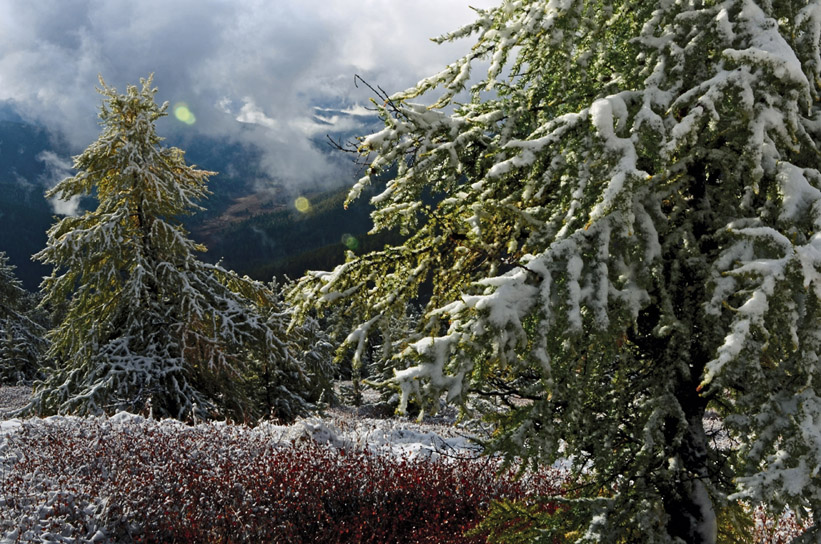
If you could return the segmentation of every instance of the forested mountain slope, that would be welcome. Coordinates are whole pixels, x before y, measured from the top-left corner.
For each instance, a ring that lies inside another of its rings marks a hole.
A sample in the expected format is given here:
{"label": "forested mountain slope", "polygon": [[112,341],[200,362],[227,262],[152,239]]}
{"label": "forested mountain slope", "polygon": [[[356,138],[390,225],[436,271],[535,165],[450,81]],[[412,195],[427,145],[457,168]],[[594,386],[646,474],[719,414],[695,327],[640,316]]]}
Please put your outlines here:
{"label": "forested mountain slope", "polygon": [[[345,190],[337,188],[349,182],[344,173],[321,188],[316,186],[303,195],[269,177],[259,165],[260,152],[238,144],[207,138],[193,138],[171,143],[185,149],[188,162],[219,173],[208,183],[212,194],[201,204],[205,209],[184,219],[193,238],[209,247],[204,260],[214,262],[223,259],[226,266],[261,280],[269,280],[274,275],[299,276],[306,268],[331,267],[343,260],[344,249],[359,246],[371,225],[365,202],[344,210],[343,205]],[[36,290],[42,277],[49,272],[48,268],[31,260],[31,255],[42,249],[46,239],[46,230],[54,222],[55,206],[44,197],[45,190],[70,173],[71,155],[66,145],[53,140],[44,129],[16,120],[0,120],[0,251],[5,251],[26,288],[31,291]],[[293,203],[301,196],[308,199],[309,207],[300,213]]]}

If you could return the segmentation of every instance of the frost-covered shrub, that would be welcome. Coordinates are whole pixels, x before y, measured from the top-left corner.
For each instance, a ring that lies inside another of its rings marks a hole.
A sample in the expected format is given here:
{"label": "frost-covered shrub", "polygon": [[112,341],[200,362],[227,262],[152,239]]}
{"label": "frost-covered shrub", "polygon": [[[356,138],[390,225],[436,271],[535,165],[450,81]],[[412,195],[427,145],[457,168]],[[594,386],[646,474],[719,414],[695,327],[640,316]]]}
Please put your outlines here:
{"label": "frost-covered shrub", "polygon": [[806,528],[812,524],[812,519],[798,520],[794,512],[787,510],[780,515],[774,515],[766,511],[763,507],[759,506],[753,510],[754,540],[755,544],[787,544],[791,542],[798,536],[802,534]]}
{"label": "frost-covered shrub", "polygon": [[497,474],[498,465],[492,459],[402,457],[356,449],[343,449],[322,445],[308,438],[282,442],[269,431],[222,424],[211,424],[188,427],[173,421],[158,422],[124,414],[111,419],[56,418],[23,422],[20,428],[8,434],[3,452],[5,465],[0,473],[0,527],[12,541],[84,541],[94,539],[121,542],[288,542],[292,543],[403,542],[457,543],[484,542],[483,536],[465,537],[463,533],[475,526],[493,500],[520,499],[557,493],[565,476],[555,469],[518,481],[509,473]]}

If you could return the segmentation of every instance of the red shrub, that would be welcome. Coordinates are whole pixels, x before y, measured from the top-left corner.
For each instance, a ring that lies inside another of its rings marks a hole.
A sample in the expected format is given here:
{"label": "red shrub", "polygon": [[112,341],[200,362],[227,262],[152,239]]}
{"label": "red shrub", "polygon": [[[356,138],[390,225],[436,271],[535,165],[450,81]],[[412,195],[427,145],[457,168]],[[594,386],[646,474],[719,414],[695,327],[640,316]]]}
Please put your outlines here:
{"label": "red shrub", "polygon": [[463,537],[493,499],[517,499],[555,493],[561,479],[558,471],[547,471],[523,484],[508,474],[500,475],[494,460],[399,458],[392,455],[335,449],[307,440],[283,445],[254,430],[224,425],[183,426],[145,421],[115,424],[104,420],[72,419],[26,424],[20,432],[11,434],[5,451],[17,452],[18,462],[1,474],[0,494],[3,519],[11,520],[3,529],[21,528],[17,535],[22,541],[51,530],[57,539],[89,538],[96,533],[118,542],[254,542],[267,541],[296,543],[397,542],[454,543],[483,542],[482,538]]}
{"label": "red shrub", "polygon": [[753,541],[757,544],[787,544],[802,534],[808,527],[812,525],[812,519],[807,519],[799,520],[796,516],[794,512],[788,510],[784,512],[779,516],[770,514],[762,507],[759,506],[753,510],[754,536]]}

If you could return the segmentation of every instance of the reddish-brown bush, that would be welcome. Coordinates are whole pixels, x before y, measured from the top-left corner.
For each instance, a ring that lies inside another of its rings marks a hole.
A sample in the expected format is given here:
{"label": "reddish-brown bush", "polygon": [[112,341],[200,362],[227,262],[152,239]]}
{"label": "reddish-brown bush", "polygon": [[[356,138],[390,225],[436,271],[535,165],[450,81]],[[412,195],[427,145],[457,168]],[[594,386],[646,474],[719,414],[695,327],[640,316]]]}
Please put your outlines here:
{"label": "reddish-brown bush", "polygon": [[70,419],[25,426],[9,436],[5,453],[18,461],[7,461],[0,486],[7,532],[19,526],[16,536],[24,541],[51,530],[52,540],[101,538],[122,542],[280,542],[303,543],[390,542],[463,543],[484,541],[462,535],[476,524],[491,500],[503,498],[526,500],[530,496],[556,493],[561,480],[560,472],[551,470],[522,482],[499,472],[493,460],[412,458],[327,447],[306,439],[284,445],[261,432],[225,425],[187,427],[139,420],[115,425],[106,420]]}
{"label": "reddish-brown bush", "polygon": [[760,506],[753,509],[754,541],[757,544],[788,544],[803,533],[808,527],[812,525],[812,518],[798,519],[794,512],[787,510],[779,515],[774,515],[766,511],[763,507]]}

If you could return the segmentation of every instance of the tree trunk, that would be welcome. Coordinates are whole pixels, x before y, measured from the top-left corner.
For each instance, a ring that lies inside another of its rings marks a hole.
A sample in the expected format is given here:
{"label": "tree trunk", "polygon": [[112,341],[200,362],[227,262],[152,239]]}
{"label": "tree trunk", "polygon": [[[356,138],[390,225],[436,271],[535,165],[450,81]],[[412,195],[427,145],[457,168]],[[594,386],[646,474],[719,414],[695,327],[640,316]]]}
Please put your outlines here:
{"label": "tree trunk", "polygon": [[[674,344],[666,346],[665,363],[671,366],[671,382],[669,386],[684,416],[684,421],[677,420],[667,425],[669,454],[677,469],[675,477],[667,480],[670,488],[664,490],[663,505],[668,518],[667,529],[674,542],[690,544],[715,544],[717,537],[716,514],[705,482],[711,482],[711,468],[708,453],[708,439],[704,430],[704,417],[709,400],[700,394],[698,390],[706,364],[712,357],[709,346],[705,345],[709,325],[703,310],[703,297],[709,277],[709,269],[718,251],[712,219],[711,202],[711,177],[709,165],[697,161],[688,168],[693,180],[689,186],[691,205],[679,218],[680,245],[669,247],[672,254],[667,256],[667,277],[678,276],[676,285],[667,285],[677,319],[682,326]],[[675,443],[674,436],[683,425],[685,430],[681,443]],[[685,239],[697,242],[688,248]]]}
{"label": "tree trunk", "polygon": [[687,544],[715,544],[717,536],[716,514],[710,497],[704,482],[709,480],[709,473],[707,449],[707,438],[702,425],[707,402],[696,391],[696,383],[681,383],[677,392],[680,405],[685,414],[687,427],[682,441],[672,453],[671,458],[677,461],[678,469],[670,489],[664,490],[663,505],[668,516],[667,529],[671,537]]}

